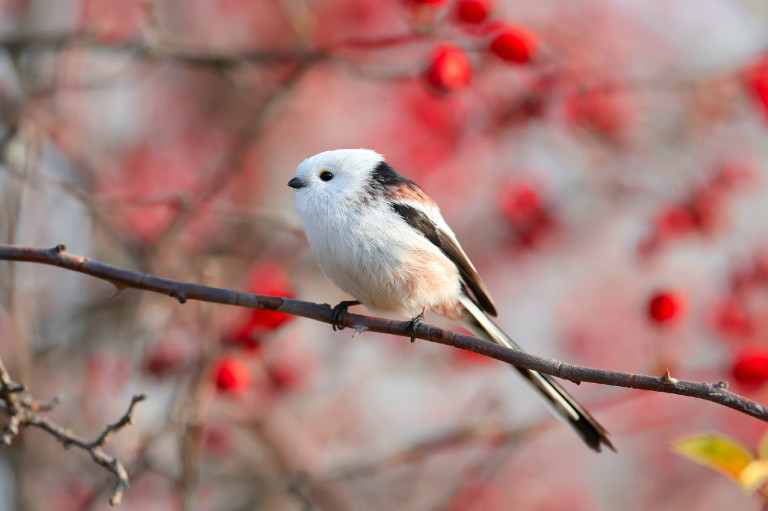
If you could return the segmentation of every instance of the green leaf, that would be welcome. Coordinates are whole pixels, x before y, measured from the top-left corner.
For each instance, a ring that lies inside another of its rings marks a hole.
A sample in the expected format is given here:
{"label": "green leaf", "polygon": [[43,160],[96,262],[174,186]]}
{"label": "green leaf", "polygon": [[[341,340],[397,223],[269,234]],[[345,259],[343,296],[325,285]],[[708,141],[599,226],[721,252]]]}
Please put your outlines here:
{"label": "green leaf", "polygon": [[672,445],[674,452],[690,460],[713,469],[733,479],[741,484],[740,479],[741,474],[745,467],[753,461],[754,457],[750,449],[728,436],[714,433],[715,434],[702,434],[677,440]]}
{"label": "green leaf", "polygon": [[743,490],[750,493],[753,492],[768,481],[768,460],[756,460],[748,464],[742,471],[739,478],[739,483]]}

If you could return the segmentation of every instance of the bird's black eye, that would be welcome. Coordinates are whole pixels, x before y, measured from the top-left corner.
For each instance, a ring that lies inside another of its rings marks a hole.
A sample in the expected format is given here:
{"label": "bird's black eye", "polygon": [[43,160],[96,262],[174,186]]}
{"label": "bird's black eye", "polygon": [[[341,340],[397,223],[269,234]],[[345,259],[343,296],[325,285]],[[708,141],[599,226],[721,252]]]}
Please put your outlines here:
{"label": "bird's black eye", "polygon": [[323,170],[320,174],[319,176],[321,180],[326,181],[326,182],[331,180],[334,176],[334,174],[327,170]]}

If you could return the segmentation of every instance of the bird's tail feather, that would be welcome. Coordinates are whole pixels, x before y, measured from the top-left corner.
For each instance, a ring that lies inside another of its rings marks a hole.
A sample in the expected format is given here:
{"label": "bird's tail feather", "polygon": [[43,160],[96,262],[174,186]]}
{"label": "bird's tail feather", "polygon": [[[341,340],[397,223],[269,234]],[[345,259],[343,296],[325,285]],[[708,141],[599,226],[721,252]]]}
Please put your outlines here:
{"label": "bird's tail feather", "polygon": [[[607,436],[607,431],[564,389],[549,376],[535,371],[513,366],[523,377],[526,381],[536,389],[558,418],[569,424],[591,448],[599,452],[603,444],[615,452],[614,448]],[[522,349],[508,336],[467,296],[462,296],[461,301],[468,314],[467,321],[467,326],[481,337],[506,347],[517,350]]]}

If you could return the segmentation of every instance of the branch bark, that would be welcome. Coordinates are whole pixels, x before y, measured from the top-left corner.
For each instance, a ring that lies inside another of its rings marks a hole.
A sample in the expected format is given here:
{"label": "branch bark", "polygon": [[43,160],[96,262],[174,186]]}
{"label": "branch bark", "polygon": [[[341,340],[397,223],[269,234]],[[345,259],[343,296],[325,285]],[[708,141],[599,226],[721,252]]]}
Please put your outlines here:
{"label": "branch bark", "polygon": [[[470,351],[505,362],[577,383],[585,382],[675,394],[706,400],[728,407],[768,423],[768,407],[727,390],[728,382],[710,383],[679,380],[666,373],[658,377],[580,366],[545,358],[528,353],[509,349],[481,339],[428,325],[421,325],[416,332],[417,338]],[[47,249],[0,244],[0,260],[19,261],[52,265],[93,276],[110,282],[119,289],[134,288],[161,293],[175,298],[182,304],[188,299],[283,312],[331,324],[332,308],[328,305],[278,297],[258,295],[173,280],[121,268],[66,252],[66,247],[62,245]],[[341,317],[340,325],[355,328],[359,333],[366,330],[411,338],[409,322],[347,313]]]}
{"label": "branch bark", "polygon": [[23,427],[35,427],[47,432],[65,447],[75,446],[89,453],[94,462],[100,465],[118,478],[109,501],[112,506],[120,505],[125,490],[129,485],[129,476],[122,463],[115,457],[108,454],[104,448],[112,436],[126,426],[132,423],[135,408],[138,403],[147,398],[142,394],[134,396],[125,413],[117,422],[107,425],[95,440],[89,441],[39,414],[38,411],[49,411],[57,401],[49,405],[40,405],[29,396],[21,394],[26,391],[24,386],[12,381],[1,359],[0,362],[0,410],[8,416],[8,423],[0,436],[0,445],[9,446]]}

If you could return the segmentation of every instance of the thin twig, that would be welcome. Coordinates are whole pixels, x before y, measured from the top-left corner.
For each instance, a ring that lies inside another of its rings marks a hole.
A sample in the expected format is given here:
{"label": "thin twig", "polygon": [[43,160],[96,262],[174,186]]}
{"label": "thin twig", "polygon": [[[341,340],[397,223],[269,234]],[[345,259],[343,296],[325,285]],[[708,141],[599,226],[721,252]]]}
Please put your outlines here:
{"label": "thin twig", "polygon": [[51,409],[57,401],[41,405],[27,396],[18,396],[19,392],[24,391],[24,387],[12,381],[0,359],[0,409],[8,416],[8,423],[0,437],[0,445],[10,445],[23,427],[35,427],[46,431],[65,447],[75,446],[89,453],[93,460],[118,478],[109,501],[112,506],[120,505],[125,489],[130,485],[127,471],[117,458],[106,453],[103,449],[114,434],[132,422],[134,411],[137,404],[147,398],[142,394],[134,396],[125,414],[115,423],[107,425],[95,440],[90,441],[38,414],[37,412]]}
{"label": "thin twig", "polygon": [[111,505],[116,506],[120,504],[125,490],[130,485],[128,473],[120,461],[105,452],[103,448],[112,436],[121,429],[132,422],[135,406],[140,402],[146,399],[146,395],[140,394],[133,397],[127,411],[118,421],[105,427],[101,434],[94,441],[89,441],[48,420],[34,413],[28,413],[23,425],[33,426],[42,429],[50,434],[66,447],[73,445],[89,453],[94,461],[115,475],[118,480],[109,501]]}
{"label": "thin twig", "polygon": [[[415,333],[417,338],[470,351],[514,365],[578,383],[585,382],[675,394],[711,401],[768,422],[768,408],[727,390],[728,382],[710,383],[679,380],[666,373],[660,377],[585,367],[566,363],[507,348],[481,339],[428,325],[421,325]],[[278,297],[258,295],[168,279],[117,267],[66,252],[66,247],[61,245],[48,249],[0,244],[0,260],[22,261],[53,265],[93,276],[110,282],[119,288],[136,288],[172,296],[182,303],[189,299],[283,312],[327,323],[332,323],[332,308],[328,305]],[[369,331],[391,334],[411,338],[410,322],[352,314],[347,313],[338,323],[342,326],[356,328],[363,327]]]}

